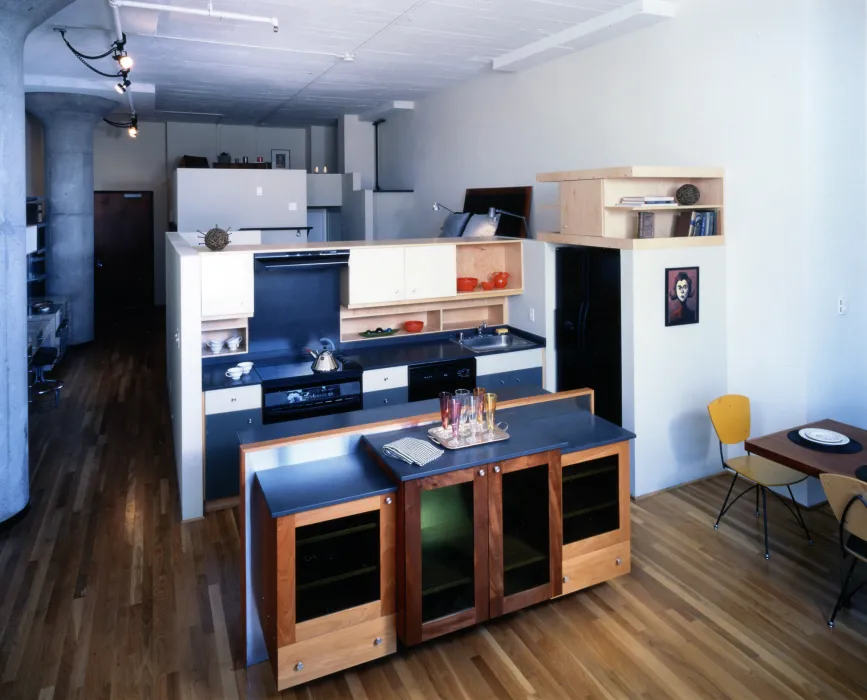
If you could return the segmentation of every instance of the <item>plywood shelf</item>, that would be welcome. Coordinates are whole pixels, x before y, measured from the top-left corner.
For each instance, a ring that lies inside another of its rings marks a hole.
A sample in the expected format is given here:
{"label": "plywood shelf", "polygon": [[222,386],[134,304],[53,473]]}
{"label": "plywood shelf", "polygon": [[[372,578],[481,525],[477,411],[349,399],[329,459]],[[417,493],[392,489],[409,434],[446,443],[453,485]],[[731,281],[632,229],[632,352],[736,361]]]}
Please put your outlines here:
{"label": "plywood shelf", "polygon": [[[248,318],[233,318],[231,319],[209,320],[203,320],[201,327],[201,353],[203,358],[210,357],[226,357],[245,354],[248,352]],[[242,338],[241,344],[237,351],[230,351],[226,348],[217,353],[212,353],[207,343],[211,340],[225,340],[236,335]]]}
{"label": "plywood shelf", "polygon": [[722,205],[704,205],[700,204],[692,205],[645,205],[633,206],[617,204],[613,205],[606,205],[605,208],[611,210],[615,210],[628,212],[633,211],[681,211],[704,210],[723,210]]}
{"label": "plywood shelf", "polygon": [[536,239],[546,242],[565,245],[576,245],[626,250],[648,250],[720,246],[724,245],[724,236],[682,237],[661,237],[645,239],[621,238],[614,238],[599,236],[584,236],[566,235],[555,232],[537,232]]}

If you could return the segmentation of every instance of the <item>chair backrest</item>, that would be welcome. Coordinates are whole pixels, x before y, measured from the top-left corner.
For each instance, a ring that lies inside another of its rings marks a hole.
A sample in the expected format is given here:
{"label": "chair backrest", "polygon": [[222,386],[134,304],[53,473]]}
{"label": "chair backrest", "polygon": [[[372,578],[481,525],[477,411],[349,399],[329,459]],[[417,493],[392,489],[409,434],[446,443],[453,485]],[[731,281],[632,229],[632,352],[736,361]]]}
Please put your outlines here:
{"label": "chair backrest", "polygon": [[[847,531],[863,540],[867,540],[867,483],[856,478],[835,474],[821,474],[820,479],[830,505],[836,517]],[[857,501],[847,508],[852,499],[859,496],[863,497],[864,501]]]}
{"label": "chair backrest", "polygon": [[708,405],[709,414],[715,430],[720,441],[725,444],[734,444],[742,442],[750,437],[750,403],[748,397],[734,394],[729,394],[716,399]]}

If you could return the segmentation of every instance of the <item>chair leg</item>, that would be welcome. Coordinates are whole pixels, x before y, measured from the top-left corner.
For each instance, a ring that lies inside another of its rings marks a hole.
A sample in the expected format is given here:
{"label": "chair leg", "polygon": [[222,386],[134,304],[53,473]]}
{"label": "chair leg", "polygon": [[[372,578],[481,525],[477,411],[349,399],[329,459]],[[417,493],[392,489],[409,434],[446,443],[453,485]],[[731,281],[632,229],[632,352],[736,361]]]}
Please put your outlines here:
{"label": "chair leg", "polygon": [[810,545],[813,546],[813,540],[799,507],[794,497],[791,487],[787,484],[787,489],[789,493],[792,503],[794,506],[794,511],[796,515],[796,520],[800,523],[806,534]]}
{"label": "chair leg", "polygon": [[759,490],[757,487],[756,494],[756,505],[755,516],[759,518],[760,512],[759,505],[759,501],[760,493],[759,495]]}
{"label": "chair leg", "polygon": [[725,498],[721,509],[715,524],[713,528],[718,530],[720,521],[722,516],[725,511],[728,500],[731,494],[738,476],[737,472],[735,472],[731,483]]}
{"label": "chair leg", "polygon": [[848,573],[843,582],[842,589],[836,604],[828,621],[828,625],[830,628],[834,628],[836,615],[847,599],[847,589],[853,575],[858,560],[853,557]]}
{"label": "chair leg", "polygon": [[770,559],[768,539],[768,525],[767,510],[766,487],[760,486],[762,498],[762,508],[764,524],[764,533],[765,555],[766,560]]}

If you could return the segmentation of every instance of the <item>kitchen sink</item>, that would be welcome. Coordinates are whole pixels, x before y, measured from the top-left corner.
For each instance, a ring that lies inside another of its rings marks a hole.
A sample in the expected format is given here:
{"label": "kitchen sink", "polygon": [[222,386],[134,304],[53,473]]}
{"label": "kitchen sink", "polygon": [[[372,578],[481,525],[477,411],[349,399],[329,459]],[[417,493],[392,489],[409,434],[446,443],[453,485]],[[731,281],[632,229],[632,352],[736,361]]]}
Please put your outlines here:
{"label": "kitchen sink", "polygon": [[511,350],[535,347],[535,343],[512,334],[506,334],[502,335],[474,335],[461,338],[459,337],[452,338],[452,342],[458,343],[476,353],[481,353],[502,350]]}

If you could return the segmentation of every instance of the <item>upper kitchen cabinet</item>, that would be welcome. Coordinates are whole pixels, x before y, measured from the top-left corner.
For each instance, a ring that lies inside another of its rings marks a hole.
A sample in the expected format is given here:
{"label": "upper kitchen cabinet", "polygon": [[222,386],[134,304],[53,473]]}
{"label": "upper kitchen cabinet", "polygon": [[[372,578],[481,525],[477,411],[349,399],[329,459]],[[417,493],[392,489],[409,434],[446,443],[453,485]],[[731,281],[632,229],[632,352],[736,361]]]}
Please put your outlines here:
{"label": "upper kitchen cabinet", "polygon": [[353,248],[350,253],[348,273],[344,279],[348,278],[348,284],[344,285],[344,304],[349,305],[378,304],[402,301],[405,297],[405,264],[403,247],[367,247],[365,248]]}
{"label": "upper kitchen cabinet", "polygon": [[254,266],[252,253],[217,252],[219,253],[201,253],[202,318],[251,317],[254,312]]}
{"label": "upper kitchen cabinet", "polygon": [[406,299],[410,300],[452,297],[456,296],[456,277],[457,265],[455,245],[432,245],[428,246],[409,246],[404,249]]}

